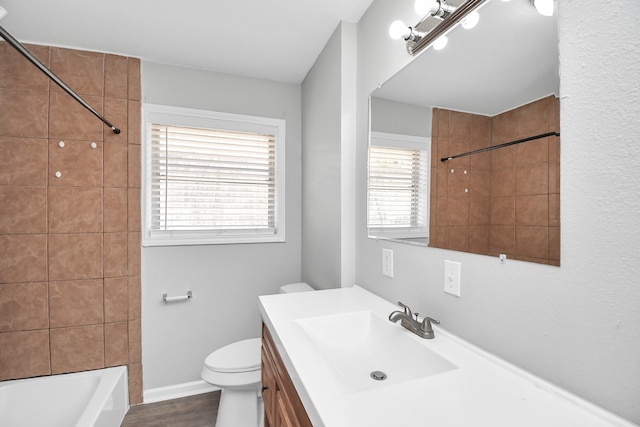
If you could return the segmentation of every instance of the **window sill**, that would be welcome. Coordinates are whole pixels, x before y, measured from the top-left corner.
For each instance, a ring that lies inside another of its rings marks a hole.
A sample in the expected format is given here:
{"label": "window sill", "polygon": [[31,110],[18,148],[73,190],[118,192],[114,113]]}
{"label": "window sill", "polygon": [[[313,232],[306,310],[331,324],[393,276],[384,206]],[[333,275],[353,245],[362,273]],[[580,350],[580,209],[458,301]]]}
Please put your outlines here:
{"label": "window sill", "polygon": [[284,234],[278,235],[228,235],[222,236],[218,235],[214,236],[209,235],[187,236],[150,236],[146,233],[142,240],[142,247],[149,247],[178,246],[220,245],[243,244],[270,243],[282,243],[286,242]]}

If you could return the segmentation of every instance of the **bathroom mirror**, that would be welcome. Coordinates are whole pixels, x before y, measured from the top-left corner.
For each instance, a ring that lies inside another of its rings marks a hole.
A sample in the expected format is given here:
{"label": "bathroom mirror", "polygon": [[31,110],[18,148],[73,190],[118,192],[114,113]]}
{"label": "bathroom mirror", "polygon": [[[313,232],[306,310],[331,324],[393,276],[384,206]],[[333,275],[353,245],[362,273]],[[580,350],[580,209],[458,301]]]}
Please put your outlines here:
{"label": "bathroom mirror", "polygon": [[[420,245],[555,265],[560,263],[559,82],[557,16],[541,16],[529,0],[489,0],[477,9],[480,19],[476,26],[469,30],[456,26],[447,34],[448,43],[444,49],[436,50],[431,46],[421,52],[412,62],[373,92],[370,98],[370,129],[367,225],[369,236]],[[471,156],[465,153],[487,149]],[[397,49],[405,49],[400,39]],[[441,161],[460,154],[464,156]]]}

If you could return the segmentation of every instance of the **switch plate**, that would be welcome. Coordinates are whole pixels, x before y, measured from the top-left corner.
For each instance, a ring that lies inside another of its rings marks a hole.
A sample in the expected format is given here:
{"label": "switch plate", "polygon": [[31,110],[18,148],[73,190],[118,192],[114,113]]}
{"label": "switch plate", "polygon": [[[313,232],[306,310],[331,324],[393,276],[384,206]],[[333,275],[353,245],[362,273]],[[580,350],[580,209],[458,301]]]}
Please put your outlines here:
{"label": "switch plate", "polygon": [[385,276],[393,278],[393,250],[389,249],[384,249],[383,247],[382,252],[382,272],[383,276]]}
{"label": "switch plate", "polygon": [[460,297],[460,283],[461,267],[461,263],[452,261],[444,260],[444,292]]}

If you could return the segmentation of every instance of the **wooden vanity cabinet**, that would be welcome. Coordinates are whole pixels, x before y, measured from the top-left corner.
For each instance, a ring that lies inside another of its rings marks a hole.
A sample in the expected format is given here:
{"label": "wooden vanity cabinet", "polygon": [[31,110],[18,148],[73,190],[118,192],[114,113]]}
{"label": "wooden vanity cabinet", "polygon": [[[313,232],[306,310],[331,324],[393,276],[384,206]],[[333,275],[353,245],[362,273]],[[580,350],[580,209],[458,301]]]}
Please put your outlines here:
{"label": "wooden vanity cabinet", "polygon": [[261,361],[263,390],[262,394],[264,405],[265,418],[264,427],[312,427],[312,424],[299,397],[292,381],[273,342],[268,328],[263,323],[262,334],[262,344]]}

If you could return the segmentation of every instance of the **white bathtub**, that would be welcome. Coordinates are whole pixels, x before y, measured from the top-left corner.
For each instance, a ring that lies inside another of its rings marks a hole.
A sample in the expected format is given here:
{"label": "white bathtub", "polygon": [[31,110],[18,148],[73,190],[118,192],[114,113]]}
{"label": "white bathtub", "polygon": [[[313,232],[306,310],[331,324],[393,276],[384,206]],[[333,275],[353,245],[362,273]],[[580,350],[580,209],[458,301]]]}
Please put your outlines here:
{"label": "white bathtub", "polygon": [[119,427],[128,409],[127,370],[125,366],[68,374],[0,382],[0,426],[5,427]]}

